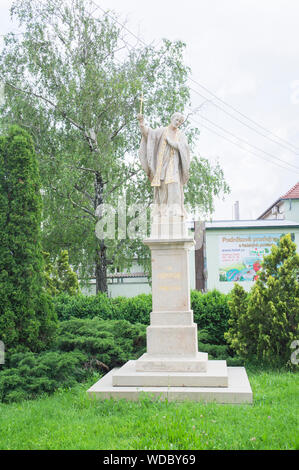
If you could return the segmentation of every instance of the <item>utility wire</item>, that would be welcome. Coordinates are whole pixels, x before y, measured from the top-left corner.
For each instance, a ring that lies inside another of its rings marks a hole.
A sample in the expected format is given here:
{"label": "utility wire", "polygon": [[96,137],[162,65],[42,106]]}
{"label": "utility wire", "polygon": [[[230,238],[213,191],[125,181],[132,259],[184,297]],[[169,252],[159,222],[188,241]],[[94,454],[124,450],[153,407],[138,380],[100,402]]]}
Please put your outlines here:
{"label": "utility wire", "polygon": [[[235,116],[212,101],[212,104],[231,117],[242,124],[255,132],[260,135],[274,143],[298,155],[299,155],[299,148],[280,137],[276,135],[255,121],[244,114],[209,90],[208,88],[202,85],[197,81],[190,77],[187,78],[198,86],[203,89],[216,99],[233,110],[234,112],[238,114],[277,139],[279,139],[281,142],[274,139],[256,129]],[[136,35],[130,30],[101,7],[95,2],[91,0],[93,4],[114,21],[121,26],[139,42],[143,44],[144,46],[149,47],[143,40]],[[208,98],[196,90],[190,87],[190,89],[204,98],[206,99]],[[285,144],[280,143],[285,141]]]}
{"label": "utility wire", "polygon": [[[200,118],[206,121],[219,129],[224,132],[228,134],[249,146],[258,151],[264,153],[264,154],[269,156],[274,159],[278,160],[283,163],[288,165],[298,170],[299,170],[299,167],[282,159],[281,159],[275,155],[264,150],[252,144],[246,140],[241,137],[240,137],[220,126],[214,123],[214,122],[203,116],[200,116]],[[202,125],[200,124],[198,123],[198,125]]]}
{"label": "utility wire", "polygon": [[[220,98],[212,92],[209,89],[190,77],[188,77],[189,80],[204,90],[216,99],[233,110],[235,112],[254,124],[255,126],[259,127],[271,135],[272,135],[288,145],[299,151],[294,145],[279,137],[241,112],[225,101]],[[258,151],[294,168],[299,171],[298,167],[281,159],[278,157],[257,147],[246,140],[234,134],[213,122],[207,118],[201,116],[201,118],[228,134]],[[260,135],[292,152],[297,153],[285,145],[262,133],[238,118],[212,101],[212,104],[232,118],[249,128]],[[98,9],[99,9],[106,15],[110,17],[113,21],[119,25],[146,47],[150,47],[143,40],[136,35],[123,24],[114,18],[114,16],[105,11],[102,7],[92,0],[91,1],[96,8],[93,13]],[[239,146],[233,141],[211,129],[207,126],[197,122],[198,124],[222,138],[233,144],[242,150],[258,157],[262,158],[270,163],[274,163],[282,168],[289,170],[286,167],[279,164],[273,160],[269,160]],[[207,99],[207,97],[196,90],[190,87],[191,90],[203,98]],[[25,33],[13,33],[17,35],[21,35]],[[0,37],[4,37],[6,35],[0,35]],[[193,117],[192,120],[196,123]],[[134,47],[130,45],[133,49]]]}
{"label": "utility wire", "polygon": [[[251,122],[256,126],[260,128],[266,132],[290,146],[294,148],[298,153],[299,149],[299,148],[294,145],[286,140],[280,137],[273,133],[263,126],[247,116],[243,113],[222,99],[212,92],[206,87],[202,85],[197,81],[189,77],[190,82],[191,81],[207,92],[216,99],[221,102],[246,119]],[[279,143],[273,140],[275,143],[279,144]]]}
{"label": "utility wire", "polygon": [[265,158],[247,149],[242,148],[242,147],[232,140],[221,134],[220,134],[213,129],[204,124],[200,124],[191,117],[195,124],[199,124],[202,127],[206,129],[210,132],[214,134],[232,144],[238,148],[238,149],[250,154],[257,158],[261,158],[266,161],[266,162],[271,164],[272,163],[281,168],[290,172],[294,173],[299,174],[299,170],[295,171],[282,165],[281,165],[275,161]]}
{"label": "utility wire", "polygon": [[[293,147],[293,149],[290,148],[284,144],[277,141],[268,136],[256,129],[252,126],[239,119],[239,118],[234,115],[220,106],[212,100],[209,100],[211,103],[213,105],[232,118],[253,131],[269,140],[270,141],[276,144],[297,155],[299,155],[299,149],[292,144],[287,143],[289,144],[288,145]],[[207,96],[204,95],[198,91],[191,87],[189,89],[203,98],[208,99]]]}

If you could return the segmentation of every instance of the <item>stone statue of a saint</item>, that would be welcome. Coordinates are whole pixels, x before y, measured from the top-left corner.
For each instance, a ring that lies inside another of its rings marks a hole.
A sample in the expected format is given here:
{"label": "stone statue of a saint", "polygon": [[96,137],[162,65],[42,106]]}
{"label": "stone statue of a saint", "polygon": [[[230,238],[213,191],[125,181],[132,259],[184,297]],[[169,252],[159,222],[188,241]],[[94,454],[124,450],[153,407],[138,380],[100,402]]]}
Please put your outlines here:
{"label": "stone statue of a saint", "polygon": [[139,151],[139,156],[141,164],[151,183],[154,188],[154,204],[156,209],[155,214],[163,216],[171,214],[173,216],[185,217],[183,185],[187,183],[189,177],[190,153],[187,139],[184,133],[178,129],[185,119],[182,114],[175,112],[171,118],[171,121],[168,127],[161,127],[154,129],[146,126],[144,122],[144,118],[142,114],[138,114],[137,119],[138,117],[142,138]]}

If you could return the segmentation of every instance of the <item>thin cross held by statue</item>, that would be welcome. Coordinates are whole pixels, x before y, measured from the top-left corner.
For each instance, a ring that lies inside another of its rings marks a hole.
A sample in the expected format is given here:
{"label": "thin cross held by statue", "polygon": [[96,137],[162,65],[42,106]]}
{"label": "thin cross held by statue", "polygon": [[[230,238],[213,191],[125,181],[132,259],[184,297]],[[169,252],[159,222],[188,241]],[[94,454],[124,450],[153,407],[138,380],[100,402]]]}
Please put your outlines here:
{"label": "thin cross held by statue", "polygon": [[144,99],[143,94],[143,90],[141,93],[140,99],[139,97],[140,103],[140,114],[142,114],[142,110]]}

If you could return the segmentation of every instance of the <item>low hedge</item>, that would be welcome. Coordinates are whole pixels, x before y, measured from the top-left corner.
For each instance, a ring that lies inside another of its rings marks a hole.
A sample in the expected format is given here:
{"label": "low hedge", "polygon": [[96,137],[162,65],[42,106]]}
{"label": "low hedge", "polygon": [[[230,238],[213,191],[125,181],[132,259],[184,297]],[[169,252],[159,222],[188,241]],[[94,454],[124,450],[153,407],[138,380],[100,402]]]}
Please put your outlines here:
{"label": "low hedge", "polygon": [[106,371],[114,367],[119,366],[131,359],[135,359],[145,352],[146,344],[146,325],[137,324],[131,324],[125,320],[104,320],[96,317],[92,319],[79,319],[73,318],[67,321],[61,322],[54,349],[64,352],[80,351],[84,353],[88,356],[89,361],[97,360]]}
{"label": "low hedge", "polygon": [[115,366],[119,366],[131,359],[136,359],[145,352],[146,340],[145,325],[137,324],[133,325],[124,320],[103,320],[96,317],[92,319],[78,319],[74,318],[60,323],[57,335],[51,350],[39,354],[27,351],[21,352],[7,351],[5,357],[6,361],[4,365],[0,365],[0,402],[10,402],[35,398],[42,394],[49,394],[61,387],[70,387],[84,380],[92,373],[105,373]]}
{"label": "low hedge", "polygon": [[74,296],[64,293],[62,293],[57,296],[53,297],[54,301],[54,306],[59,321],[69,320],[72,317],[84,319],[97,317],[101,317],[103,319],[112,319],[114,316],[114,312],[111,301],[106,294],[99,294],[95,296],[88,296],[81,294]]}
{"label": "low hedge", "polygon": [[[129,321],[131,323],[141,323],[145,325],[150,325],[150,313],[152,309],[152,296],[144,294],[129,298],[123,297],[109,298],[104,294],[101,293],[95,296],[89,296],[79,295],[74,297],[63,294],[55,298],[55,307],[58,318],[62,321],[70,319],[71,317],[82,318],[90,318],[99,317],[103,319],[116,319]],[[210,342],[214,344],[226,344],[223,335],[228,329],[228,321],[229,315],[228,298],[230,297],[215,290],[207,293],[202,293],[198,291],[191,291],[191,307],[194,313],[194,320],[200,330],[204,329],[208,333]]]}
{"label": "low hedge", "polygon": [[198,291],[191,291],[191,307],[194,313],[194,321],[198,326],[198,330],[205,330],[208,336],[207,341],[217,345],[225,345],[224,333],[228,330],[228,321],[230,313],[228,302],[229,298],[229,295],[223,294],[216,290],[205,293],[202,293]]}
{"label": "low hedge", "polygon": [[31,352],[19,352],[6,354],[6,363],[4,368],[0,372],[0,401],[5,403],[35,398],[42,394],[48,394],[52,393],[60,387],[69,387],[74,385],[78,382],[85,380],[88,374],[87,369],[84,369],[82,365],[87,359],[87,355],[79,351],[74,351],[70,353],[63,353],[56,351],[49,351],[38,354]]}

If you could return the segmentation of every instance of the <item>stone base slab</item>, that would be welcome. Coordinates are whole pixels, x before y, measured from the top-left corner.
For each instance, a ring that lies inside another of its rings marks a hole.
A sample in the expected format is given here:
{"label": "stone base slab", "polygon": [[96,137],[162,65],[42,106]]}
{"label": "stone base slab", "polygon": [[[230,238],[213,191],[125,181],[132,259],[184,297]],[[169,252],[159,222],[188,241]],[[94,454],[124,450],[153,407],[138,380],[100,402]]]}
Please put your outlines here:
{"label": "stone base slab", "polygon": [[226,361],[207,361],[207,372],[171,372],[167,371],[161,372],[154,372],[150,371],[142,372],[136,372],[136,361],[129,361],[115,373],[112,378],[112,385],[115,386],[152,387],[150,386],[167,387],[228,387],[228,377]]}
{"label": "stone base slab", "polygon": [[214,402],[225,404],[251,404],[253,399],[252,392],[245,368],[241,367],[228,367],[228,387],[152,387],[112,387],[112,377],[118,371],[114,369],[107,374],[95,384],[87,391],[88,395],[92,398],[99,399],[124,399],[132,401],[137,401],[147,396],[155,400],[181,401]]}
{"label": "stone base slab", "polygon": [[208,353],[197,353],[196,355],[188,357],[189,356],[178,357],[180,356],[156,356],[145,353],[136,361],[135,366],[137,372],[144,372],[148,371],[155,372],[207,372]]}

